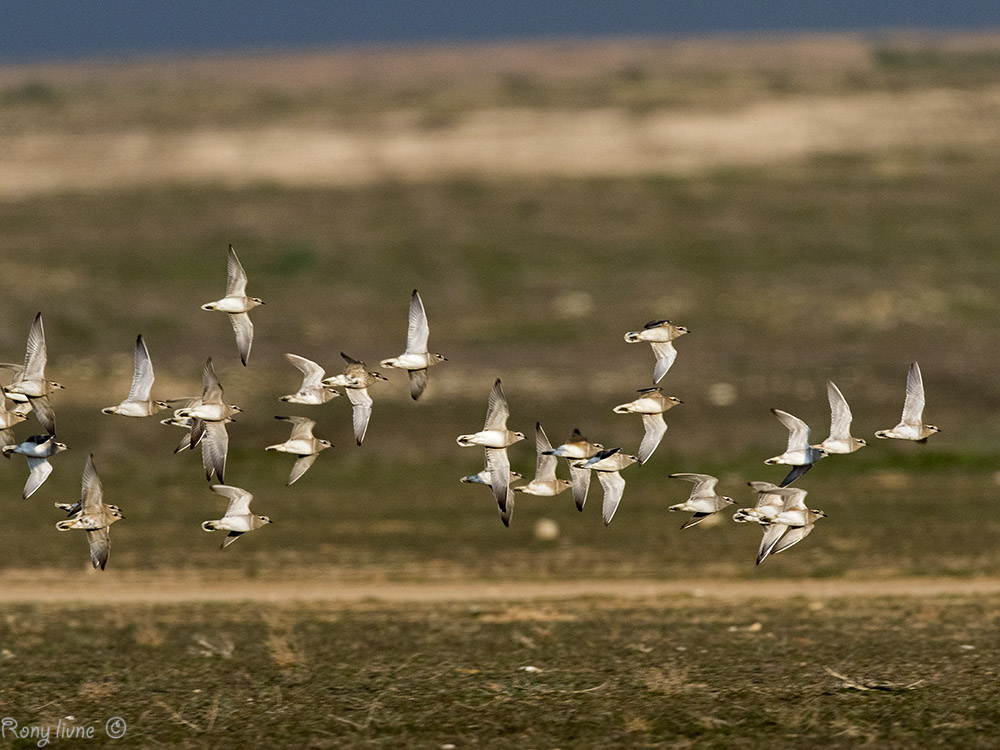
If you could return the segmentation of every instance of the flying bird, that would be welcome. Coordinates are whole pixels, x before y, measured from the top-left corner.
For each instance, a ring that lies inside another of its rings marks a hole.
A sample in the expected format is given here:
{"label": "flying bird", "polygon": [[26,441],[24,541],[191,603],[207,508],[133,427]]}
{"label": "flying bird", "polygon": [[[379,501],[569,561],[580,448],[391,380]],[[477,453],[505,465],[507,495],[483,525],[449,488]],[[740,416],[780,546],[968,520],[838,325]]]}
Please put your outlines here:
{"label": "flying bird", "polygon": [[921,442],[926,442],[929,436],[941,430],[938,426],[923,423],[923,412],[925,405],[925,395],[922,377],[918,364],[914,362],[910,367],[907,377],[906,394],[900,423],[891,429],[878,431],[874,434],[879,438],[891,438]]}
{"label": "flying bird", "polygon": [[687,480],[694,484],[689,497],[685,502],[669,506],[668,511],[689,511],[693,514],[680,528],[685,529],[698,524],[706,518],[713,515],[734,502],[730,497],[718,495],[715,490],[718,479],[712,475],[693,473],[673,473],[668,478]]}
{"label": "flying bird", "polygon": [[828,398],[831,411],[831,424],[829,437],[821,443],[811,447],[825,450],[827,454],[848,454],[854,452],[867,445],[866,440],[851,436],[850,431],[852,415],[849,405],[840,390],[832,381],[828,381],[827,386]]}
{"label": "flying bird", "polygon": [[484,446],[486,467],[490,473],[490,484],[497,502],[504,525],[509,526],[513,510],[514,500],[510,485],[510,465],[506,447],[526,438],[522,432],[508,430],[509,407],[499,377],[495,382],[489,396],[487,414],[483,430],[473,434],[461,435],[456,440],[461,447]]}
{"label": "flying bird", "polygon": [[[477,484],[481,484],[492,490],[491,475],[488,468],[485,468],[476,474],[464,476],[460,478],[461,483]],[[505,524],[509,526],[513,511],[514,503],[514,497],[511,493],[506,509],[501,509],[501,519]],[[521,473],[514,471],[510,471],[509,474],[508,484],[512,484],[516,480],[523,478]]]}
{"label": "flying bird", "polygon": [[761,523],[772,519],[784,509],[785,499],[793,488],[783,488],[768,482],[752,481],[747,483],[757,494],[755,505],[750,508],[738,508],[733,515],[733,521],[739,523],[747,523],[752,522]]}
{"label": "flying bird", "polygon": [[54,390],[65,388],[60,384],[46,379],[47,350],[41,312],[38,312],[29,330],[24,365],[4,364],[0,366],[16,372],[13,381],[2,389],[13,402],[30,402],[33,411],[41,424],[51,435],[55,435],[55,414],[48,397]]}
{"label": "flying bird", "polygon": [[203,466],[208,480],[214,476],[223,481],[227,456],[229,439],[225,424],[232,420],[233,415],[242,411],[240,407],[224,403],[223,388],[216,374],[211,356],[203,368],[203,395],[189,406],[175,411],[175,418],[190,418],[192,421],[189,434],[189,443],[192,450],[200,441],[202,449]]}
{"label": "flying bird", "polygon": [[[461,477],[459,482],[474,484],[481,484],[491,489],[491,479],[490,472],[485,468],[478,473]],[[510,471],[510,482],[523,478],[521,473],[514,471]]]}
{"label": "flying bird", "polygon": [[777,409],[770,410],[789,431],[789,435],[786,450],[783,454],[767,459],[764,463],[768,465],[789,465],[793,467],[779,485],[783,487],[789,485],[809,470],[814,463],[827,455],[826,449],[809,445],[810,429],[804,421],[784,411]]}
{"label": "flying bird", "polygon": [[52,434],[32,436],[20,444],[3,446],[2,451],[5,456],[15,453],[26,455],[29,471],[29,476],[24,487],[22,496],[26,499],[32,495],[50,475],[53,469],[48,459],[60,452],[68,449],[67,445],[56,441]]}
{"label": "flying bird", "polygon": [[661,414],[683,401],[673,396],[663,397],[661,388],[657,387],[639,389],[640,397],[631,402],[614,407],[613,412],[621,414],[636,413],[642,416],[644,431],[644,436],[641,442],[638,453],[639,463],[642,464],[646,462],[658,446],[667,430],[667,426]]}
{"label": "flying bird", "polygon": [[578,510],[582,511],[585,505],[591,478],[591,470],[575,465],[577,459],[590,459],[605,447],[598,443],[590,443],[580,432],[578,428],[574,430],[569,440],[551,451],[546,453],[555,456],[560,456],[566,458],[569,466],[573,496]]}
{"label": "flying bird", "polygon": [[368,371],[365,363],[341,352],[342,357],[346,364],[342,374],[326,378],[322,381],[323,385],[330,387],[343,387],[352,405],[352,418],[355,437],[358,447],[362,444],[370,419],[373,405],[373,401],[368,391],[368,387],[379,381],[384,381],[388,379],[376,372]]}
{"label": "flying bird", "polygon": [[798,488],[787,487],[784,506],[781,512],[770,519],[760,521],[765,526],[763,538],[760,545],[756,564],[760,565],[769,555],[780,553],[801,541],[813,531],[815,521],[826,516],[826,512],[808,508],[805,504],[806,491]]}
{"label": "flying bird", "polygon": [[252,494],[238,487],[217,484],[211,486],[212,490],[228,498],[229,503],[223,519],[205,521],[201,525],[202,529],[207,532],[221,530],[230,532],[223,541],[220,549],[224,549],[245,533],[258,529],[268,524],[273,523],[269,517],[252,513],[249,507],[250,503],[253,498]]}
{"label": "flying bird", "polygon": [[536,422],[536,470],[535,477],[527,484],[511,488],[516,491],[538,496],[554,496],[570,488],[572,482],[556,477],[557,457],[552,454],[552,446],[540,424]]}
{"label": "flying bird", "polygon": [[333,446],[329,440],[314,438],[313,431],[316,422],[305,417],[293,416],[276,416],[276,419],[286,421],[292,424],[291,436],[283,443],[269,446],[265,449],[294,454],[298,457],[292,469],[287,484],[291,485],[301,477],[315,461],[320,452]]}
{"label": "flying bird", "polygon": [[260,298],[246,296],[247,276],[231,244],[228,253],[228,273],[226,294],[224,298],[201,305],[201,309],[228,313],[235,333],[242,364],[246,366],[249,357],[253,339],[253,327],[248,312],[257,306],[265,304]]}
{"label": "flying bird", "polygon": [[316,363],[306,358],[286,352],[285,358],[303,374],[303,381],[298,391],[294,394],[282,396],[278,399],[284,402],[300,404],[321,404],[341,395],[338,391],[324,385],[325,370]]}
{"label": "flying bird", "polygon": [[626,482],[619,472],[628,466],[638,462],[638,458],[633,455],[623,453],[617,448],[599,451],[589,459],[576,461],[575,465],[579,468],[598,472],[598,478],[604,492],[602,507],[602,515],[604,526],[609,525],[616,512],[622,498]]}
{"label": "flying bird", "polygon": [[656,360],[654,371],[654,383],[658,383],[671,367],[676,358],[677,353],[672,342],[681,336],[690,332],[686,327],[672,324],[669,320],[655,320],[646,323],[642,330],[627,332],[624,337],[626,341],[630,343],[647,342],[651,344]]}
{"label": "flying bird", "polygon": [[168,408],[168,404],[163,401],[152,400],[150,394],[154,379],[154,375],[148,349],[140,333],[136,341],[134,356],[134,371],[130,391],[128,397],[116,406],[102,408],[102,414],[116,414],[129,417],[146,417]]}
{"label": "flying bird", "polygon": [[118,506],[104,504],[102,485],[96,470],[93,454],[89,455],[83,474],[81,501],[72,505],[56,503],[56,507],[73,513],[72,517],[56,523],[56,528],[61,531],[73,529],[81,529],[86,530],[93,568],[104,570],[108,560],[110,549],[110,525],[124,518]]}
{"label": "flying bird", "polygon": [[406,347],[406,351],[397,357],[382,360],[380,367],[404,369],[408,372],[411,397],[416,401],[426,388],[428,380],[428,368],[435,363],[447,361],[442,355],[428,352],[429,327],[425,310],[418,292],[414,289],[411,296]]}

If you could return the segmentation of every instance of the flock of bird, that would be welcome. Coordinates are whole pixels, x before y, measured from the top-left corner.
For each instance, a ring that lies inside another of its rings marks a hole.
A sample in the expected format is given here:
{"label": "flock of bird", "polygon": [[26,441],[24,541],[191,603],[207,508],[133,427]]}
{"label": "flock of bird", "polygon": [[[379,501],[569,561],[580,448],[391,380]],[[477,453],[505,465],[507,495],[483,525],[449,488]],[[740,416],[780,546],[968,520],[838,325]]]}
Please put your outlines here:
{"label": "flock of bird", "polygon": [[[499,377],[490,392],[484,429],[456,438],[461,447],[479,446],[485,449],[485,469],[460,481],[486,485],[493,491],[504,526],[511,524],[515,492],[551,497],[571,489],[578,510],[583,511],[593,471],[603,488],[603,524],[610,525],[626,488],[621,470],[648,462],[668,429],[662,414],[682,401],[664,394],[658,385],[676,360],[675,340],[690,331],[667,320],[657,320],[624,335],[628,343],[649,342],[655,355],[653,386],[639,389],[639,398],[613,408],[615,413],[642,415],[644,431],[636,456],[589,441],[576,429],[567,442],[553,448],[540,423],[536,423],[536,475],[524,485],[512,485],[523,476],[512,471],[506,448],[526,438],[523,433],[508,429],[509,408]],[[271,518],[250,511],[252,494],[241,488],[223,484],[229,440],[226,426],[242,409],[227,403],[211,357],[204,363],[201,396],[155,401],[151,395],[154,377],[149,351],[140,333],[135,344],[133,377],[128,397],[102,413],[142,419],[173,407],[173,416],[160,422],[186,430],[174,453],[200,446],[206,478],[219,480],[211,489],[229,500],[223,518],[202,522],[203,531],[227,531],[222,549],[243,535],[271,523]],[[782,483],[749,482],[757,494],[755,506],[737,510],[734,521],[759,523],[764,529],[756,563],[801,541],[825,513],[805,506],[806,491],[788,486],[828,454],[849,454],[866,445],[865,440],[850,436],[851,411],[841,392],[832,381],[827,385],[832,418],[830,436],[819,445],[810,445],[807,423],[782,410],[771,410],[790,432],[785,452],[764,462],[792,466]],[[47,353],[41,312],[30,327],[24,364],[0,363],[0,368],[14,373],[0,395],[0,447],[4,456],[25,455],[29,471],[22,497],[34,494],[53,471],[49,459],[68,448],[56,439],[56,418],[49,396],[63,386],[46,378]],[[323,404],[344,393],[351,403],[354,437],[362,445],[374,405],[367,388],[387,378],[346,354],[344,372],[328,378],[321,365],[289,352],[285,359],[303,374],[298,392],[280,397],[281,402],[310,405]],[[85,529],[94,568],[105,569],[110,551],[110,526],[124,517],[119,506],[104,503],[101,483],[92,453],[84,467],[81,499],[74,504],[54,503],[69,516],[55,525],[58,530]],[[421,297],[415,289],[411,295],[405,352],[380,362],[380,367],[407,371],[411,396],[415,401],[427,389],[429,367],[447,359],[428,350],[429,325]],[[251,352],[254,328],[248,313],[264,301],[246,294],[247,276],[233,247],[229,246],[226,296],[200,308],[229,315],[241,360],[245,367]],[[289,439],[265,449],[297,456],[287,483],[299,480],[331,442],[313,436],[314,420],[299,416],[276,416],[292,426]],[[939,428],[923,423],[924,389],[918,364],[911,364],[901,422],[892,429],[876,432],[876,437],[924,441]],[[716,492],[717,478],[705,474],[676,473],[669,476],[694,483],[688,499],[668,509],[692,513],[682,528],[693,526],[734,502]],[[12,428],[33,414],[46,432],[16,443]],[[570,480],[556,477],[559,456],[567,459]]]}
{"label": "flock of bird", "polygon": [[[662,414],[683,401],[673,396],[664,396],[658,384],[673,365],[677,355],[673,342],[689,330],[663,319],[648,322],[642,330],[624,334],[628,343],[650,342],[655,356],[653,387],[639,388],[636,400],[613,407],[616,414],[641,414],[645,431],[636,456],[589,441],[576,429],[567,442],[553,449],[540,423],[536,423],[536,477],[523,486],[511,486],[521,475],[511,471],[506,448],[526,438],[524,433],[508,429],[509,408],[498,378],[490,394],[484,430],[456,438],[460,447],[481,446],[485,449],[485,470],[462,478],[461,482],[485,484],[492,489],[504,525],[510,525],[516,491],[550,497],[571,488],[577,508],[583,511],[589,488],[591,472],[596,472],[603,490],[602,518],[605,526],[611,523],[621,501],[626,483],[620,472],[632,464],[644,465],[657,448],[668,428]],[[765,460],[765,465],[786,465],[792,467],[780,484],[756,481],[748,483],[757,495],[754,507],[738,509],[732,519],[737,522],[756,522],[764,528],[758,551],[757,564],[801,541],[812,531],[815,521],[826,516],[825,512],[805,506],[806,490],[789,486],[807,472],[818,460],[833,454],[850,454],[867,445],[866,440],[850,435],[852,412],[840,389],[831,381],[827,385],[831,416],[830,436],[821,443],[811,446],[809,425],[786,411],[771,409],[790,434],[784,453]],[[875,432],[876,437],[924,442],[940,428],[923,422],[924,389],[920,368],[915,361],[909,369],[902,418],[894,428]],[[694,483],[687,501],[670,506],[668,510],[692,513],[681,529],[690,528],[734,503],[733,499],[716,492],[717,477],[696,473],[672,473],[669,477]],[[571,480],[559,479],[556,474],[558,456],[567,458]]]}
{"label": "flock of bird", "polygon": [[[227,402],[211,357],[204,363],[201,396],[157,401],[151,397],[154,375],[148,348],[140,333],[135,343],[133,379],[128,397],[116,405],[101,409],[104,414],[142,418],[174,407],[173,416],[160,422],[184,428],[185,434],[174,453],[200,446],[206,478],[219,480],[211,489],[230,500],[223,518],[202,522],[204,531],[226,531],[223,549],[242,535],[270,523],[270,518],[250,511],[251,494],[244,489],[223,484],[229,440],[226,425],[243,409]],[[42,316],[39,311],[30,327],[24,364],[0,363],[0,368],[14,372],[0,399],[0,445],[5,458],[17,453],[27,457],[29,475],[22,494],[25,499],[35,493],[53,471],[49,459],[68,448],[56,439],[56,418],[48,396],[63,386],[46,378],[47,351]],[[386,377],[367,370],[365,363],[342,353],[346,364],[342,373],[329,378],[317,363],[289,352],[285,358],[302,373],[302,384],[296,393],[279,397],[282,402],[298,404],[321,404],[341,395],[341,388],[351,402],[354,433],[358,446],[363,442],[374,404],[367,388]],[[102,487],[92,453],[84,469],[80,502],[54,504],[70,516],[56,524],[58,530],[81,529],[87,531],[92,565],[104,570],[110,551],[109,526],[124,517],[119,507],[104,503]],[[225,297],[201,306],[204,310],[224,312],[230,317],[242,363],[247,365],[253,341],[253,326],[248,313],[264,301],[246,294],[247,276],[232,245],[228,252],[228,280]],[[417,399],[427,386],[427,368],[445,358],[427,351],[428,325],[421,298],[415,289],[411,299],[406,352],[382,362],[381,367],[407,370],[412,398]],[[284,442],[265,449],[297,456],[287,484],[295,483],[331,443],[312,434],[316,421],[300,416],[277,416],[291,425],[291,436]],[[46,432],[16,442],[12,427],[28,419],[32,412]]]}

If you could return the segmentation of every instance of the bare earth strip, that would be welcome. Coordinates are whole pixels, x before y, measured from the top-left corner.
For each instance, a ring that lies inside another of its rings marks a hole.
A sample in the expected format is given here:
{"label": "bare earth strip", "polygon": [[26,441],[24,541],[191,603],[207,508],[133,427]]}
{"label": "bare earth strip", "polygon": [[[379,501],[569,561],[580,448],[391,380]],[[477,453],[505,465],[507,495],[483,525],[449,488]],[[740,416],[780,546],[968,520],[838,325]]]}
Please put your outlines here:
{"label": "bare earth strip", "polygon": [[946,89],[896,93],[880,92],[842,96],[807,96],[767,100],[729,112],[663,109],[638,115],[616,107],[581,110],[500,109],[467,112],[445,126],[423,126],[419,111],[384,114],[377,127],[365,130],[331,127],[271,125],[256,129],[206,129],[177,132],[131,131],[96,133],[35,132],[0,136],[0,198],[15,199],[56,190],[116,189],[146,184],[205,183],[235,186],[264,182],[290,186],[347,186],[393,180],[417,182],[462,177],[502,178],[540,176],[586,177],[603,175],[692,174],[708,169],[789,163],[822,153],[890,153],[914,149],[979,148],[1000,145],[1000,87],[972,93]]}
{"label": "bare earth strip", "polygon": [[627,601],[691,597],[730,601],[802,597],[810,599],[893,597],[970,596],[1000,594],[1000,578],[963,579],[941,578],[910,578],[867,580],[803,579],[754,581],[680,580],[595,580],[532,582],[520,581],[503,582],[343,583],[314,576],[262,581],[230,576],[207,580],[196,576],[132,573],[74,576],[49,571],[38,573],[7,573],[0,585],[0,603],[156,604],[247,601],[287,604],[312,602],[348,606],[371,603],[416,604],[473,601],[522,602],[590,597]]}

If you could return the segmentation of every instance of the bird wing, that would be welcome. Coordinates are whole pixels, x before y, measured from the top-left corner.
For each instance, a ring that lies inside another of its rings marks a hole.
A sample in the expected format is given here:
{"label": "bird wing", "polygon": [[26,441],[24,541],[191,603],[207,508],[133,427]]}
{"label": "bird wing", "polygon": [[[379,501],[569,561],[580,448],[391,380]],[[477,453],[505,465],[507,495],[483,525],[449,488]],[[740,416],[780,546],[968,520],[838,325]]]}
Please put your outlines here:
{"label": "bird wing", "polygon": [[686,480],[694,483],[691,493],[691,497],[703,495],[713,495],[718,479],[711,475],[692,473],[675,473],[668,476],[672,478]]}
{"label": "bird wing", "polygon": [[39,422],[46,430],[50,435],[54,435],[56,431],[54,410],[47,396],[38,397],[30,399],[32,404],[33,410]]}
{"label": "bird wing", "polygon": [[749,486],[758,493],[754,508],[758,509],[771,508],[778,512],[783,510],[786,497],[788,493],[772,483],[768,482],[749,482]]}
{"label": "bird wing", "polygon": [[643,414],[642,417],[645,432],[639,448],[638,455],[640,464],[644,463],[652,454],[658,446],[667,430],[667,426],[661,413],[656,414]]}
{"label": "bird wing", "polygon": [[190,428],[174,449],[174,455],[184,450],[195,447],[192,444],[192,433]]}
{"label": "bird wing", "polygon": [[[490,475],[490,484],[502,516],[507,513],[508,506],[513,500],[510,484],[510,466],[508,454],[505,448],[485,448],[485,463]],[[509,524],[507,520],[504,525]]]}
{"label": "bird wing", "polygon": [[297,459],[292,468],[287,485],[290,485],[299,479],[311,466],[317,458],[318,454],[313,454],[302,456]]}
{"label": "bird wing", "polygon": [[783,479],[780,485],[782,487],[787,487],[812,468],[813,464],[804,464],[793,467]]}
{"label": "bird wing", "polygon": [[509,415],[509,409],[507,401],[501,385],[501,380],[498,378],[495,382],[489,396],[487,415],[484,428],[486,430],[498,429],[499,430],[506,430],[507,422]]}
{"label": "bird wing", "polygon": [[676,359],[677,352],[672,342],[651,342],[651,346],[653,350],[656,360],[654,368],[654,383],[658,383],[668,371]]}
{"label": "bird wing", "polygon": [[154,375],[148,350],[141,334],[137,337],[134,356],[134,372],[128,400],[133,401],[149,401],[151,389],[154,381]]}
{"label": "bird wing", "polygon": [[249,357],[253,339],[253,324],[248,313],[245,312],[241,313],[231,313],[229,317],[235,333],[239,353],[240,353],[242,364],[245,366]]}
{"label": "bird wing", "polygon": [[228,498],[229,503],[224,517],[245,515],[250,513],[249,505],[252,499],[253,495],[242,488],[220,484],[210,486],[212,490]]}
{"label": "bird wing", "polygon": [[788,529],[789,527],[783,524],[772,524],[764,527],[761,543],[760,542],[756,564],[759,565],[770,555],[775,546]]}
{"label": "bird wing", "polygon": [[365,436],[372,410],[373,402],[366,388],[349,388],[345,391],[352,405],[352,413],[354,432],[357,444],[361,445]]}
{"label": "bird wing", "polygon": [[203,387],[202,404],[219,404],[223,403],[223,389],[215,371],[213,362],[211,356],[207,360],[203,370]]}
{"label": "bird wing", "polygon": [[290,363],[303,373],[303,378],[302,389],[318,388],[322,387],[322,381],[325,376],[325,370],[316,363],[306,358],[286,352],[285,357]]}
{"label": "bird wing", "polygon": [[26,380],[44,380],[44,373],[47,361],[47,353],[41,311],[36,316],[29,330],[24,367],[19,379]]}
{"label": "bird wing", "polygon": [[591,478],[591,473],[590,469],[576,467],[570,464],[570,473],[572,489],[572,493],[578,510],[582,511],[584,507],[589,489]]}
{"label": "bird wing", "polygon": [[291,434],[289,440],[310,440],[314,439],[313,430],[316,422],[310,418],[299,416],[279,416],[275,418],[292,424]]}
{"label": "bird wing", "polygon": [[418,370],[408,370],[410,389],[410,393],[413,400],[417,400],[426,388],[428,381],[428,372],[426,368]]}
{"label": "bird wing", "polygon": [[925,395],[921,372],[917,363],[913,362],[907,374],[906,394],[902,415],[902,423],[922,425],[922,415],[925,404]]}
{"label": "bird wing", "polygon": [[427,350],[429,334],[429,326],[423,304],[418,292],[414,290],[411,297],[409,312],[406,353],[413,354],[426,354]]}
{"label": "bird wing", "polygon": [[839,389],[831,380],[827,382],[828,398],[831,410],[831,420],[830,437],[834,439],[845,440],[850,437],[850,428],[852,420],[852,414],[849,406],[845,398]]}
{"label": "bird wing", "polygon": [[245,532],[239,531],[230,531],[224,539],[221,545],[220,549],[224,549],[241,537]]}
{"label": "bird wing", "polygon": [[27,461],[29,469],[29,476],[23,490],[23,498],[27,499],[41,486],[51,473],[53,469],[52,465],[44,458],[38,458],[28,457]]}
{"label": "bird wing", "polygon": [[96,515],[100,513],[103,503],[103,496],[102,485],[96,469],[93,454],[90,454],[85,465],[82,478],[81,508],[84,514]]}
{"label": "bird wing", "polygon": [[540,423],[536,423],[536,455],[537,453],[535,479],[542,481],[550,481],[556,478],[557,457],[552,455],[545,455],[544,451],[551,451],[552,447],[550,442]]}
{"label": "bird wing", "polygon": [[623,477],[617,472],[599,472],[598,477],[604,491],[602,510],[603,521],[605,526],[609,525],[616,512],[621,500],[626,483]]}
{"label": "bird wing", "polygon": [[92,530],[87,529],[87,537],[92,565],[95,569],[99,568],[104,570],[108,560],[110,549],[110,527],[106,526],[101,528]]}
{"label": "bird wing", "polygon": [[788,488],[783,489],[784,499],[784,504],[783,511],[796,510],[806,511],[805,499],[808,493],[807,491],[799,488]]}
{"label": "bird wing", "polygon": [[787,533],[783,535],[771,551],[771,554],[777,554],[785,550],[803,540],[814,528],[813,523],[806,526],[790,528]]}
{"label": "bird wing", "polygon": [[188,432],[188,437],[189,447],[192,449],[196,447],[204,439],[206,428],[204,420],[198,419],[193,419]]}
{"label": "bird wing", "polygon": [[680,529],[683,530],[698,524],[706,518],[714,514],[713,512],[694,512],[688,520],[681,525]]}
{"label": "bird wing", "polygon": [[206,478],[210,480],[214,474],[220,481],[224,481],[224,476],[229,440],[228,434],[224,422],[204,422],[204,438],[201,442],[203,463],[206,474]]}
{"label": "bird wing", "polygon": [[245,296],[247,281],[247,276],[240,262],[232,245],[229,246],[227,268],[228,268],[226,296]]}
{"label": "bird wing", "polygon": [[789,436],[787,446],[787,452],[803,451],[808,449],[809,445],[809,437],[810,431],[808,425],[802,420],[787,412],[777,409],[771,409],[772,412],[786,428],[789,432]]}

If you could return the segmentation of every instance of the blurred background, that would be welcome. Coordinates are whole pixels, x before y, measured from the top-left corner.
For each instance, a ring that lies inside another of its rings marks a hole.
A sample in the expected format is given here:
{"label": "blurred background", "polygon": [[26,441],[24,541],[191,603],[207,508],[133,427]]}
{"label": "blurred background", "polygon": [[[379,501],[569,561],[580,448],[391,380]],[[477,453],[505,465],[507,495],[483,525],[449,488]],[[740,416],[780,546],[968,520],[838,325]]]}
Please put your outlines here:
{"label": "blurred background", "polygon": [[[280,18],[262,4],[211,10],[189,3],[154,13],[130,3],[6,5],[0,35],[0,361],[20,361],[34,313],[44,312],[51,378],[68,387],[52,396],[66,453],[53,458],[54,474],[31,499],[19,499],[27,470],[19,455],[0,466],[7,576],[90,568],[84,538],[54,532],[55,503],[75,500],[87,452],[94,452],[108,501],[123,507],[107,572],[156,568],[279,579],[293,572],[330,581],[423,579],[1000,575],[997,512],[1000,390],[996,384],[1000,147],[1000,13],[995,4],[770,5],[756,11],[716,2],[666,11],[652,2],[605,11],[602,4],[515,4],[504,13],[442,0],[436,3],[304,4]],[[648,464],[627,469],[624,500],[610,528],[601,526],[597,482],[581,515],[569,497],[519,497],[511,529],[502,528],[490,491],[458,481],[483,467],[480,450],[458,448],[454,437],[481,428],[490,386],[500,376],[510,402],[512,427],[530,436],[510,450],[513,468],[532,476],[536,420],[557,445],[576,427],[593,440],[634,453],[642,436],[641,420],[610,411],[652,383],[652,350],[623,342],[623,334],[661,317],[689,327],[662,387],[685,402],[667,414],[669,432]],[[783,451],[788,434],[768,410],[781,407],[808,421],[817,442],[827,435],[826,380],[837,382],[855,411],[854,434],[871,440],[858,454],[828,458],[798,482],[829,515],[803,545],[754,569],[759,530],[721,519],[680,533],[682,518],[665,511],[690,492],[671,472],[714,472],[738,506],[753,503],[747,480],[780,481],[785,472],[762,461]],[[172,454],[179,429],[99,413],[127,396],[136,333],[147,339],[160,399],[200,394],[203,361],[213,357],[228,400],[246,410],[232,426],[226,481],[255,493],[254,509],[277,522],[221,553],[198,524],[221,515],[226,503],[208,489],[197,453]],[[343,351],[372,365],[404,350],[409,295],[419,289],[429,316],[431,349],[447,356],[415,404],[399,371],[371,390],[376,404],[364,446],[354,446],[347,398],[312,408],[278,402],[301,383],[283,353],[294,352],[338,373]],[[229,321],[198,306],[224,295],[228,244],[234,244],[249,276],[249,293],[262,298],[250,364],[241,367]],[[334,445],[295,486],[284,486],[293,459],[263,449],[288,437],[281,414],[307,414]],[[920,362],[927,391],[926,420],[943,428],[926,446],[872,438],[899,421],[908,366]],[[40,431],[32,420],[17,428],[18,439]]]}

